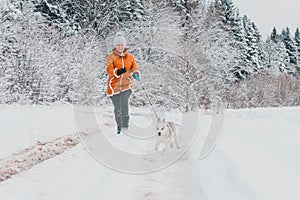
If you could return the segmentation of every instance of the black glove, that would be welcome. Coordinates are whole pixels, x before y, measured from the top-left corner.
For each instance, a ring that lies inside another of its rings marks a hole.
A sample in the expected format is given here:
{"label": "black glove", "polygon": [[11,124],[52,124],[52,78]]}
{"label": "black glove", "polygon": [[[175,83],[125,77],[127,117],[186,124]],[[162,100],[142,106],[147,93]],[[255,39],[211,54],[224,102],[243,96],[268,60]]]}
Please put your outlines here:
{"label": "black glove", "polygon": [[126,72],[126,68],[121,68],[117,70],[117,75],[120,75]]}

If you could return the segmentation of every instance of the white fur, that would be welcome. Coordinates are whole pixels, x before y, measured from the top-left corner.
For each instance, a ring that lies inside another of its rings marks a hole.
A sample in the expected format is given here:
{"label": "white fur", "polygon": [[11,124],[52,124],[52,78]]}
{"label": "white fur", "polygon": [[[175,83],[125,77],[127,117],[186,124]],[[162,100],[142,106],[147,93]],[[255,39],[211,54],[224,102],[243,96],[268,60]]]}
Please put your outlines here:
{"label": "white fur", "polygon": [[170,147],[173,148],[173,140],[175,143],[177,148],[179,149],[180,147],[177,141],[177,137],[178,131],[175,123],[171,122],[167,122],[165,119],[161,120],[160,117],[157,122],[156,129],[156,141],[155,150],[157,151],[160,145],[160,144],[164,143],[166,145],[165,148],[169,143],[170,145]]}

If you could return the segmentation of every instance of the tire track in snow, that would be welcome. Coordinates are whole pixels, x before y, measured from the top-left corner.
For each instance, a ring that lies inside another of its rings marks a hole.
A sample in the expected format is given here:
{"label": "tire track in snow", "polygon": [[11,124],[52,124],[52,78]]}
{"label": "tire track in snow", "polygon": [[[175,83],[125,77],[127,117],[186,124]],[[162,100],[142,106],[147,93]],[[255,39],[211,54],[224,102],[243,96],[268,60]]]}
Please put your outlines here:
{"label": "tire track in snow", "polygon": [[14,154],[8,158],[0,161],[0,182],[4,181],[24,171],[28,170],[34,166],[44,161],[52,158],[63,153],[67,150],[74,147],[79,143],[80,143],[79,134],[82,136],[88,136],[89,134],[81,132],[83,133],[76,134],[60,137],[54,140],[49,142],[45,142],[37,141],[35,145],[29,147],[20,152]]}

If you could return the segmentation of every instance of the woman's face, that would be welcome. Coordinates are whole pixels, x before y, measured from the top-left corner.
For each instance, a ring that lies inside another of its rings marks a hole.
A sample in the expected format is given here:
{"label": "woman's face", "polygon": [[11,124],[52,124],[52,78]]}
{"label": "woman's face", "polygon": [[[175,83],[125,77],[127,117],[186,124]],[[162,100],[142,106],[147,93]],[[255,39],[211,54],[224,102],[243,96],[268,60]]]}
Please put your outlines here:
{"label": "woman's face", "polygon": [[116,46],[116,50],[120,52],[123,52],[125,47],[123,44],[119,44]]}

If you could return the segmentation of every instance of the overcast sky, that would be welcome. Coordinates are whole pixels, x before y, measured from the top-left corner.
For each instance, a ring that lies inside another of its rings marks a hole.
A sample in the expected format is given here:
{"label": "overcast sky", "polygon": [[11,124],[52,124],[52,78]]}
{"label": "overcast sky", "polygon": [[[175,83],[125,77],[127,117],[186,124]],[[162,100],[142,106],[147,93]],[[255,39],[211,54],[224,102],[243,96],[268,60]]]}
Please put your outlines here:
{"label": "overcast sky", "polygon": [[265,39],[271,32],[274,26],[276,27],[279,33],[281,33],[282,29],[288,26],[290,29],[292,35],[294,35],[296,28],[299,27],[300,29],[300,0],[232,0],[235,4],[237,8],[239,8],[241,16],[245,14],[256,24],[262,35]]}

